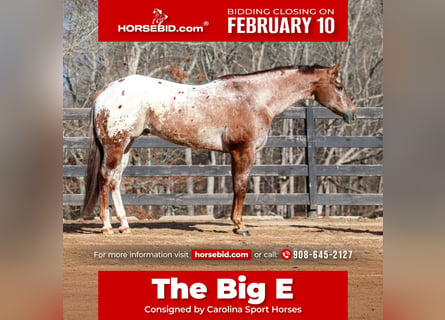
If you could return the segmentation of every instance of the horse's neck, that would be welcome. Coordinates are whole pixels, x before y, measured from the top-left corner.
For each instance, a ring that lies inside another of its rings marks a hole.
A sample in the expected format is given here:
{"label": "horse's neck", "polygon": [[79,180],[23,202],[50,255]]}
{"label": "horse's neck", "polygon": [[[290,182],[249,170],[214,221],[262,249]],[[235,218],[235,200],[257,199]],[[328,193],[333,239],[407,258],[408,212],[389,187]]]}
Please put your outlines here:
{"label": "horse's neck", "polygon": [[263,84],[263,90],[269,90],[270,100],[266,107],[268,109],[268,113],[274,118],[292,105],[302,100],[309,99],[313,99],[312,94],[312,83],[317,81],[317,76],[314,74],[306,74],[302,73],[296,69],[284,70],[284,74],[279,70],[270,75]]}

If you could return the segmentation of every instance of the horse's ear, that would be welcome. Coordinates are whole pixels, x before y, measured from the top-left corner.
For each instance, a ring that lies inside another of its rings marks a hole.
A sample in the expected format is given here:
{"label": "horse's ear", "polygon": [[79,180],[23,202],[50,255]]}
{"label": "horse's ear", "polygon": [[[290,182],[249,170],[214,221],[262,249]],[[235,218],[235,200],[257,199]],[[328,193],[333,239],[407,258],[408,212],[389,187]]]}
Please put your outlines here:
{"label": "horse's ear", "polygon": [[341,62],[340,60],[337,64],[330,68],[329,69],[328,71],[329,75],[334,76],[336,78],[338,75],[338,70],[341,63]]}

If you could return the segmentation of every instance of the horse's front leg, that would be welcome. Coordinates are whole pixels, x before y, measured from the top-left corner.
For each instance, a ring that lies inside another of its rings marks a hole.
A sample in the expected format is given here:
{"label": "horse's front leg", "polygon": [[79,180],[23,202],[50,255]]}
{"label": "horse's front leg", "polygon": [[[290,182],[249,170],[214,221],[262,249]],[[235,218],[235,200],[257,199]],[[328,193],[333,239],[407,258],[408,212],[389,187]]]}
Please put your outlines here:
{"label": "horse's front leg", "polygon": [[249,236],[249,233],[243,223],[242,216],[243,204],[247,189],[247,184],[250,171],[254,162],[255,154],[253,146],[252,148],[244,148],[231,151],[232,161],[232,179],[234,196],[233,199],[231,218],[236,227],[233,231],[238,234],[245,236]]}

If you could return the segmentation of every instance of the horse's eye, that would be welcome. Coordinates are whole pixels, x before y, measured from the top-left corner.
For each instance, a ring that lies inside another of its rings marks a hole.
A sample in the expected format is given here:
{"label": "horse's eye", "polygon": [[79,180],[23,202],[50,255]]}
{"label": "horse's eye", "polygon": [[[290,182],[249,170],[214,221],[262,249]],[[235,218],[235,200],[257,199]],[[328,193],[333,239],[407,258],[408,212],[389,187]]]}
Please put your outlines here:
{"label": "horse's eye", "polygon": [[336,86],[336,89],[339,91],[343,91],[343,86]]}

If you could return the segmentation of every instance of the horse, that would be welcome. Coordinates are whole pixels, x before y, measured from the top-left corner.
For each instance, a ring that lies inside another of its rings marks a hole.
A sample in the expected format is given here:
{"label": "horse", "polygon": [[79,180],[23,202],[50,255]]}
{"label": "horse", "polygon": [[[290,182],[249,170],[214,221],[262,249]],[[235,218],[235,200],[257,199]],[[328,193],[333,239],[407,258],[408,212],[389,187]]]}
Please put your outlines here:
{"label": "horse", "polygon": [[85,181],[85,196],[82,211],[83,216],[90,214],[100,195],[100,216],[103,222],[102,234],[113,234],[109,211],[109,191],[113,199],[117,217],[120,222],[119,233],[131,233],[121,197],[120,188],[122,174],[129,161],[129,149],[136,138],[149,133],[176,144],[192,148],[229,153],[231,157],[231,167],[233,190],[233,203],[231,211],[231,219],[235,225],[234,232],[247,237],[249,233],[242,220],[242,209],[247,187],[248,178],[255,159],[255,153],[262,149],[266,144],[272,120],[291,105],[302,100],[315,100],[350,123],[356,119],[356,109],[338,78],[339,63],[331,67],[316,65],[306,65],[283,67],[241,75],[227,75],[205,84],[199,85],[182,84],[140,75],[131,75],[112,82],[99,91],[92,101],[87,173]]}

